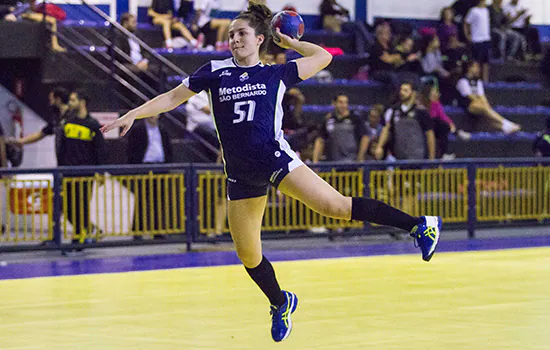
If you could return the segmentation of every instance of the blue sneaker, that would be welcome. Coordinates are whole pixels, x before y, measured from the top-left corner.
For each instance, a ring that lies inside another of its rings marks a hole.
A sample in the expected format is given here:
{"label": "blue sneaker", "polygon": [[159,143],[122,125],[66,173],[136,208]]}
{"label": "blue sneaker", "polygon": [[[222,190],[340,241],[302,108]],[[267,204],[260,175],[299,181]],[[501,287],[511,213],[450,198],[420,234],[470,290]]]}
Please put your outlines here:
{"label": "blue sneaker", "polygon": [[429,262],[435,252],[435,251],[439,241],[442,222],[441,217],[435,216],[422,216],[421,218],[423,222],[413,228],[410,234],[415,240],[418,247],[420,247],[422,254],[422,259]]}
{"label": "blue sneaker", "polygon": [[287,291],[282,291],[285,295],[286,301],[283,305],[279,307],[271,305],[272,326],[271,331],[273,340],[276,342],[279,342],[285,339],[290,335],[292,328],[291,314],[295,311],[298,303],[298,299],[295,294]]}

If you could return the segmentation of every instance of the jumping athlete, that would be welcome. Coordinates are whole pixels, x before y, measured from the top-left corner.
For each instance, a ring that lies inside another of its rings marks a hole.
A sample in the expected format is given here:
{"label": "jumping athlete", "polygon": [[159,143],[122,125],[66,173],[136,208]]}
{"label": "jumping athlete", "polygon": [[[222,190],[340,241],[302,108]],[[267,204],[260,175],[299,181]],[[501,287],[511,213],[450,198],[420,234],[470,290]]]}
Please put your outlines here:
{"label": "jumping athlete", "polygon": [[229,227],[237,254],[250,276],[271,302],[272,325],[271,330],[273,339],[278,342],[288,338],[292,328],[291,315],[296,309],[298,300],[295,294],[280,289],[272,264],[263,256],[260,234],[269,185],[277,187],[281,192],[302,202],[315,211],[323,215],[340,219],[365,221],[400,228],[411,233],[421,249],[423,259],[428,262],[434,253],[439,240],[441,219],[433,216],[413,217],[379,201],[367,198],[354,198],[343,196],[303,163],[290,148],[281,129],[283,110],[281,104],[285,91],[295,84],[311,77],[329,65],[333,57],[322,48],[311,43],[299,41],[276,31],[273,38],[279,46],[295,50],[304,57],[279,65],[263,65],[260,61],[260,54],[267,47],[271,34],[271,11],[264,5],[251,3],[246,11],[241,12],[231,23],[229,30],[230,46],[232,57],[224,60],[214,60],[204,65],[175,88],[153,99],[131,111],[114,122],[103,127],[104,132],[123,126],[122,136],[127,133],[135,120],[152,116],[174,109],[195,94],[205,90],[209,96],[211,107],[222,149],[227,181]]}

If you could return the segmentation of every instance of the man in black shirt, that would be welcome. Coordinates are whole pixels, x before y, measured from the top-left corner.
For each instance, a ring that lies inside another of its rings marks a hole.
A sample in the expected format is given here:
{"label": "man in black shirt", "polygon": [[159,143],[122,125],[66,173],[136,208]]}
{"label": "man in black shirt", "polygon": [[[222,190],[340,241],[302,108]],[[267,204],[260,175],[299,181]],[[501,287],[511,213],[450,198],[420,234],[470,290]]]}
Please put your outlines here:
{"label": "man in black shirt", "polygon": [[[100,130],[100,124],[90,116],[87,107],[89,99],[83,91],[75,91],[70,94],[69,101],[69,107],[73,114],[63,125],[60,135],[58,164],[62,166],[97,165],[105,164],[106,154],[104,138]],[[67,205],[67,210],[64,214],[73,226],[73,243],[83,243],[87,235],[91,235],[93,227],[89,221],[89,198],[91,190],[90,182],[84,181],[70,181],[65,188],[65,198]]]}
{"label": "man in black shirt", "polygon": [[325,139],[327,142],[327,160],[332,161],[364,161],[368,147],[369,140],[364,122],[360,116],[349,110],[348,99],[347,95],[339,94],[333,98],[334,111],[328,114],[320,135],[315,141],[313,157],[314,164],[320,160],[324,152],[325,144]]}
{"label": "man in black shirt", "polygon": [[[62,88],[54,88],[49,94],[49,109],[50,113],[49,120],[46,126],[40,130],[26,136],[20,139],[14,140],[13,142],[21,146],[38,142],[48,136],[56,134],[58,129],[64,122],[69,113],[68,100],[68,92]],[[56,155],[59,155],[58,141],[56,138]]]}
{"label": "man in black shirt", "polygon": [[422,106],[416,104],[416,93],[411,82],[401,84],[398,103],[386,111],[385,116],[386,125],[382,131],[375,153],[377,159],[382,159],[384,152],[384,148],[389,141],[391,141],[390,149],[395,158],[400,160],[409,159],[435,159],[435,137],[433,129],[433,122],[427,110]]}

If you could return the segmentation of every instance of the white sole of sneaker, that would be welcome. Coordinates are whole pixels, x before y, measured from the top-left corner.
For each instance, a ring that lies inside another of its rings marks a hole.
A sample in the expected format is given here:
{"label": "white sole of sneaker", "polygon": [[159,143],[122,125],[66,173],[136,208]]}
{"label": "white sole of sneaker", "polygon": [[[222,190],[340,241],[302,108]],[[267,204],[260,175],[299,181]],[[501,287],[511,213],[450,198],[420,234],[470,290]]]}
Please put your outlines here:
{"label": "white sole of sneaker", "polygon": [[290,335],[292,328],[292,322],[291,318],[292,310],[296,307],[295,302],[296,304],[296,296],[293,294],[291,294],[290,306],[290,310],[291,310],[288,317],[288,327],[287,331],[281,341],[285,340]]}
{"label": "white sole of sneaker", "polygon": [[431,257],[434,253],[439,241],[440,235],[440,227],[442,223],[440,218],[436,216],[427,216],[426,218],[426,222],[427,226],[432,226],[436,228],[436,233],[435,242],[430,250],[428,255],[431,260]]}

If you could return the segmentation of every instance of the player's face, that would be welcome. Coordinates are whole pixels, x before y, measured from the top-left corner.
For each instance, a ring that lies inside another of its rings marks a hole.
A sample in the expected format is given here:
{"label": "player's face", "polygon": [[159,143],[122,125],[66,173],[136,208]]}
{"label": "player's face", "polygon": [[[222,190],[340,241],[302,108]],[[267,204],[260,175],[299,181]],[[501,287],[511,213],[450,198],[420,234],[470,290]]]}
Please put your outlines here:
{"label": "player's face", "polygon": [[232,54],[237,60],[240,60],[251,55],[258,54],[260,45],[264,39],[263,35],[256,36],[254,28],[250,27],[248,21],[239,19],[237,19],[230,24],[229,31],[229,41]]}

